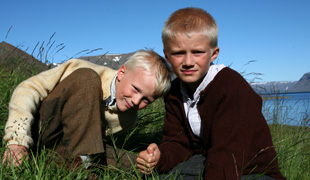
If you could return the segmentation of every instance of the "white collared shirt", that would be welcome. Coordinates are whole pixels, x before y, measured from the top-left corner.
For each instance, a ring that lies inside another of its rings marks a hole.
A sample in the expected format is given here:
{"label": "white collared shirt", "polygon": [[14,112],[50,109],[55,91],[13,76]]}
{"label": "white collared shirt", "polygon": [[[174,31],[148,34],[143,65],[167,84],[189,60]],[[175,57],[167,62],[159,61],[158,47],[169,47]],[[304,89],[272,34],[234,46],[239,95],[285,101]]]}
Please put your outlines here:
{"label": "white collared shirt", "polygon": [[198,103],[200,98],[200,94],[214,78],[217,74],[219,72],[226,66],[222,64],[218,65],[211,64],[211,65],[206,75],[201,83],[196,90],[194,94],[192,100],[188,95],[187,90],[185,85],[181,80],[181,92],[183,96],[183,103],[186,115],[193,133],[197,136],[201,138],[201,119],[199,115],[197,107],[197,103]]}

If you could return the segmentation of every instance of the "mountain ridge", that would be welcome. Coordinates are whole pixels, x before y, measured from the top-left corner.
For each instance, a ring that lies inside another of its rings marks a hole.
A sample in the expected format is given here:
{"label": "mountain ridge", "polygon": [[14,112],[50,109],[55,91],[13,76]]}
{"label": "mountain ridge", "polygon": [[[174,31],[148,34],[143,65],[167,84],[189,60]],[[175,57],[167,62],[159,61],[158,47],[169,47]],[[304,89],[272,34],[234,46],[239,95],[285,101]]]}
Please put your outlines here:
{"label": "mountain ridge", "polygon": [[257,92],[260,94],[279,93],[289,93],[306,92],[310,92],[310,72],[306,72],[298,81],[275,81],[263,82],[251,83],[252,88]]}

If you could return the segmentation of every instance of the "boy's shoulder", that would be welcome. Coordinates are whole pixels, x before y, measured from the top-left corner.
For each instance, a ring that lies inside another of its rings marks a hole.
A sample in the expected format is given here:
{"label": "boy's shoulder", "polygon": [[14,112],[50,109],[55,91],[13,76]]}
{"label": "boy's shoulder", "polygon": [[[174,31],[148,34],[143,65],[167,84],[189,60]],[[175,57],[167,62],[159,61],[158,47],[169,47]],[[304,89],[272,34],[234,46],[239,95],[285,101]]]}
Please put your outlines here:
{"label": "boy's shoulder", "polygon": [[248,93],[252,94],[256,94],[246,79],[238,72],[228,67],[226,67],[220,71],[209,85],[204,91],[205,92],[210,91],[218,93],[216,94],[221,94],[227,96],[228,94],[232,95],[241,94],[248,94]]}
{"label": "boy's shoulder", "polygon": [[228,84],[243,83],[247,83],[245,79],[240,73],[235,70],[230,68],[231,67],[225,67],[216,75],[213,81],[213,83],[222,84]]}

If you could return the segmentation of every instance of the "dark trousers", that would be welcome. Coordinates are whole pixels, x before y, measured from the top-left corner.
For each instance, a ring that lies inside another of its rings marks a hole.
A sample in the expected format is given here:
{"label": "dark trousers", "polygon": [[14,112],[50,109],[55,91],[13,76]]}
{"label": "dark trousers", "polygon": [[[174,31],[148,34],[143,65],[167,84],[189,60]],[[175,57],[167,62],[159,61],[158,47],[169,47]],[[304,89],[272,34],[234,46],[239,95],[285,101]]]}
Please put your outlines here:
{"label": "dark trousers", "polygon": [[[104,152],[105,156],[100,155],[99,157],[108,159],[109,162],[113,164],[114,158],[116,156],[115,152],[124,154],[124,152],[115,151],[110,147],[106,153],[102,135],[102,123],[101,119],[104,118],[104,113],[101,113],[102,93],[101,80],[98,74],[94,71],[88,68],[81,68],[72,73],[56,86],[54,90],[43,100],[35,119],[35,123],[32,129],[33,138],[36,144],[33,148],[34,153],[40,150],[43,146],[48,149],[52,149],[65,159],[71,160],[80,155],[98,155]],[[128,161],[127,155],[126,157],[123,161]]]}
{"label": "dark trousers", "polygon": [[[159,179],[164,180],[174,179],[181,180],[202,180],[203,176],[204,166],[206,159],[203,155],[199,154],[200,155],[195,155],[188,160],[177,165],[170,171],[166,174],[162,174]],[[250,175],[242,175],[241,180],[253,180],[251,179],[260,180],[273,180],[275,179],[269,176],[265,175],[261,176],[257,174],[252,174]]]}

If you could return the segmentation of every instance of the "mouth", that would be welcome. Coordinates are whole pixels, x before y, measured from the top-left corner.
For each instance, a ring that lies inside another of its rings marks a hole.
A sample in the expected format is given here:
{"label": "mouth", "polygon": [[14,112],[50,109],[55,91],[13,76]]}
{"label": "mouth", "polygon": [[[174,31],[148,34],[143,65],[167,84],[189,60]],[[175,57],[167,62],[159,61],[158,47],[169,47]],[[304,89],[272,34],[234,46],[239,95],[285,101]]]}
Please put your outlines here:
{"label": "mouth", "polygon": [[195,73],[197,71],[195,70],[181,70],[182,73],[186,75],[191,75]]}
{"label": "mouth", "polygon": [[125,100],[125,106],[129,109],[133,108],[132,107],[125,98],[124,102]]}

